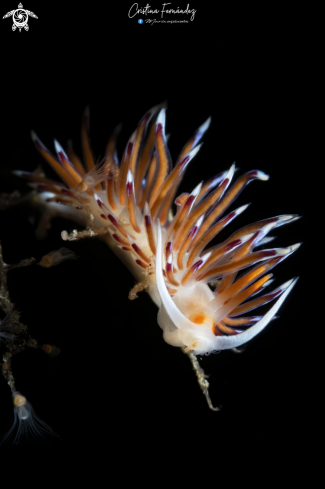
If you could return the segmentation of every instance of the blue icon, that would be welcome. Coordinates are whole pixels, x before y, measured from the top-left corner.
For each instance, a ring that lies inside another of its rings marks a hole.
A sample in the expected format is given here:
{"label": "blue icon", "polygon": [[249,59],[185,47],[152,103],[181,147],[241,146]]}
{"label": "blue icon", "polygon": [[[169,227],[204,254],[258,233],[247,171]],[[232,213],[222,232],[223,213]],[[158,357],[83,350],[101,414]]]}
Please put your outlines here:
{"label": "blue icon", "polygon": [[141,24],[143,24],[143,19],[138,19],[138,23]]}

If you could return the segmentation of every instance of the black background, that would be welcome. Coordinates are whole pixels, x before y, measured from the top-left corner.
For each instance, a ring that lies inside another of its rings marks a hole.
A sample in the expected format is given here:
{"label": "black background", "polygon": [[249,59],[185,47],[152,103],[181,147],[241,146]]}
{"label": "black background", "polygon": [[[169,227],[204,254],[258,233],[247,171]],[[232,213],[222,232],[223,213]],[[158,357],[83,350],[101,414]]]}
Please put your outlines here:
{"label": "black background", "polygon": [[[48,147],[53,148],[53,136],[63,144],[71,137],[78,151],[82,111],[90,104],[90,132],[96,156],[102,155],[108,136],[118,122],[124,122],[118,146],[121,155],[128,138],[145,111],[167,98],[167,132],[171,134],[169,149],[174,159],[194,130],[211,114],[213,120],[201,151],[187,172],[182,189],[191,191],[198,182],[226,169],[235,161],[242,172],[258,168],[271,176],[268,182],[252,182],[235,204],[253,203],[231,230],[253,221],[289,212],[304,215],[302,220],[276,230],[276,248],[305,240],[308,217],[308,166],[305,161],[303,131],[306,100],[304,83],[300,76],[305,67],[299,60],[300,40],[280,17],[267,28],[263,12],[253,12],[257,21],[248,23],[250,11],[225,12],[218,8],[191,1],[189,7],[197,10],[194,21],[187,24],[139,24],[127,14],[132,1],[121,6],[92,2],[88,6],[30,1],[23,4],[39,17],[29,20],[29,32],[11,32],[11,19],[1,20],[2,60],[2,114],[1,191],[26,190],[25,184],[10,175],[12,169],[32,170],[43,161],[34,148],[29,133],[33,128]],[[168,470],[183,453],[188,458],[176,468],[181,474],[197,464],[210,472],[224,453],[230,463],[249,454],[268,454],[270,467],[284,459],[287,451],[298,449],[309,429],[298,413],[311,397],[304,336],[308,327],[306,301],[306,244],[275,270],[277,285],[299,274],[300,280],[282,307],[279,319],[271,323],[264,333],[250,343],[242,355],[225,352],[202,359],[202,365],[210,376],[212,401],[224,407],[219,414],[209,411],[186,356],[164,342],[156,321],[157,309],[144,292],[135,302],[128,301],[128,293],[135,281],[104,243],[89,239],[68,245],[80,258],[48,270],[36,266],[12,271],[9,276],[10,294],[31,334],[41,342],[54,343],[62,349],[61,356],[52,362],[40,351],[27,351],[14,358],[13,367],[17,388],[30,400],[39,416],[63,438],[49,447],[28,447],[28,455],[36,453],[50,464],[62,463],[79,480],[81,467],[112,471],[133,465],[135,477],[143,477],[154,459]],[[73,230],[75,224],[56,219],[45,241],[37,241],[28,218],[32,211],[25,206],[1,212],[0,237],[8,264],[33,256],[39,260],[43,255],[62,246],[61,229]],[[11,396],[4,379],[0,380],[0,425],[3,432],[12,413]],[[15,8],[15,2],[4,1],[1,6],[3,13]],[[22,454],[27,448],[5,448]],[[43,163],[48,176],[55,176]],[[161,8],[158,1],[149,4]]]}

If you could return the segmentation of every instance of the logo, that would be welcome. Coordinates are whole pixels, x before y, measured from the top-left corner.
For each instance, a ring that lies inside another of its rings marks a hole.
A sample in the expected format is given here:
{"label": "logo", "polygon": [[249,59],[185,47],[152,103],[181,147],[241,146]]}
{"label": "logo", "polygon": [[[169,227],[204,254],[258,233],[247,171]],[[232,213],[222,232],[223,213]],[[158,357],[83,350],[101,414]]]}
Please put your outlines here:
{"label": "logo", "polygon": [[14,31],[18,28],[20,32],[23,27],[27,32],[29,29],[28,22],[28,18],[29,16],[37,19],[39,18],[32,12],[28,10],[23,9],[23,5],[19,2],[18,8],[7,13],[3,16],[3,19],[7,18],[11,16],[12,16],[13,21],[12,30]]}
{"label": "logo", "polygon": [[147,15],[159,15],[160,13],[160,18],[144,18],[146,19],[139,18],[137,22],[140,24],[147,23],[153,25],[156,23],[187,23],[194,20],[197,9],[190,9],[190,3],[187,4],[186,8],[173,7],[172,2],[166,2],[162,4],[161,9],[153,8],[148,4],[144,7],[139,7],[139,3],[133,3],[128,12],[128,17],[133,18],[139,15],[143,15],[147,17]]}

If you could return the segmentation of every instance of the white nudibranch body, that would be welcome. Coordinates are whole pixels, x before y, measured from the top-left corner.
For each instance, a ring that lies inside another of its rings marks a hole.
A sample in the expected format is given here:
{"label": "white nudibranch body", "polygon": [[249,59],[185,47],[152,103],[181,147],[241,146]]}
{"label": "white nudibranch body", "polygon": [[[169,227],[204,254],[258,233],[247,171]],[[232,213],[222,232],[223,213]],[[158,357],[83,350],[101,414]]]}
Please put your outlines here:
{"label": "white nudibranch body", "polygon": [[[297,280],[291,280],[271,291],[262,293],[271,282],[271,269],[297,249],[299,244],[286,248],[260,249],[260,246],[272,240],[267,234],[275,228],[298,219],[297,215],[283,215],[269,218],[244,226],[225,240],[208,248],[209,243],[234,219],[246,209],[246,205],[231,211],[226,211],[246,185],[253,180],[267,181],[269,177],[257,169],[240,176],[231,186],[235,171],[235,163],[231,168],[200,184],[190,193],[176,194],[188,164],[198,153],[202,136],[209,126],[210,119],[201,125],[185,145],[173,168],[165,134],[165,108],[163,104],[148,110],[129,139],[120,164],[116,152],[117,128],[107,143],[104,160],[95,165],[87,130],[89,111],[85,111],[82,122],[82,145],[84,164],[70,147],[65,150],[55,141],[56,157],[45,147],[33,132],[32,137],[37,149],[57,173],[65,185],[52,181],[33,173],[17,172],[19,176],[26,178],[37,193],[37,198],[56,214],[68,215],[86,227],[85,231],[62,232],[63,240],[74,240],[80,237],[98,235],[125,264],[139,283],[146,281],[144,288],[158,307],[158,324],[162,328],[164,341],[196,355],[240,346],[258,334],[271,321]],[[264,316],[253,316],[245,314],[276,298],[278,300]],[[175,200],[176,213],[171,209]]]}

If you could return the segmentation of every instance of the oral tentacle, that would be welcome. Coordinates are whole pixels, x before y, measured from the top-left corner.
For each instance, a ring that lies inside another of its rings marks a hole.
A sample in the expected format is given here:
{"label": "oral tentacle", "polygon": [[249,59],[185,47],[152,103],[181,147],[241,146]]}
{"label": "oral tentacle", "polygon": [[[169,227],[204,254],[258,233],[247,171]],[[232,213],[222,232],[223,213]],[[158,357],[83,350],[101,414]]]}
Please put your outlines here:
{"label": "oral tentacle", "polygon": [[216,337],[216,349],[221,350],[238,347],[251,340],[263,330],[274,317],[298,280],[298,278],[289,281],[289,285],[286,290],[281,296],[278,300],[269,311],[265,314],[261,320],[244,332],[231,337],[227,336],[220,336]]}

